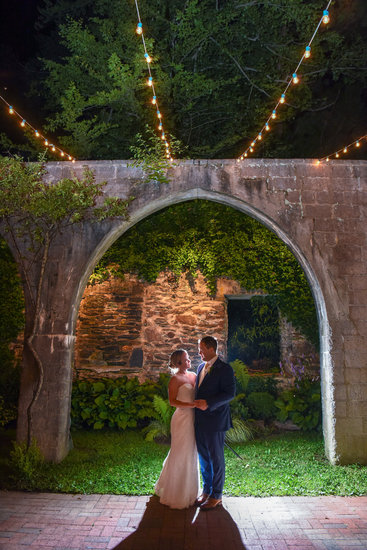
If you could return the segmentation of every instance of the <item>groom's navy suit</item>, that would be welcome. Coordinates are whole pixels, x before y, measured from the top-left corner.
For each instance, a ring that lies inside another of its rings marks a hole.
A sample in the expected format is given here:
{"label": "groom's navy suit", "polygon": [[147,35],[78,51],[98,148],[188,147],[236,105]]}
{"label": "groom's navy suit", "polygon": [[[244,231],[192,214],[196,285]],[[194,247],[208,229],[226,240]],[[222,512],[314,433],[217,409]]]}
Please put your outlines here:
{"label": "groom's navy suit", "polygon": [[204,367],[204,362],[199,366],[196,381],[196,399],[205,399],[209,407],[205,411],[195,408],[195,431],[201,471],[203,479],[203,492],[217,499],[221,498],[223,489],[225,473],[224,452],[224,442],[225,432],[232,427],[229,403],[235,395],[235,382],[233,370],[230,365],[224,362],[218,357],[200,384],[201,372]]}

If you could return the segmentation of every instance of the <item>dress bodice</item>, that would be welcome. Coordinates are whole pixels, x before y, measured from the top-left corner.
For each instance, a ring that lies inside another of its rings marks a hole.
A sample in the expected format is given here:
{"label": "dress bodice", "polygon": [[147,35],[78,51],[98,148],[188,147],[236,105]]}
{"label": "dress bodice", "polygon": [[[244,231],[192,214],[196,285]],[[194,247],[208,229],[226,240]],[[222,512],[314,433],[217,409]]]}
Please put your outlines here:
{"label": "dress bodice", "polygon": [[195,388],[189,383],[184,383],[179,387],[177,395],[177,400],[184,402],[191,402],[194,400],[195,392]]}

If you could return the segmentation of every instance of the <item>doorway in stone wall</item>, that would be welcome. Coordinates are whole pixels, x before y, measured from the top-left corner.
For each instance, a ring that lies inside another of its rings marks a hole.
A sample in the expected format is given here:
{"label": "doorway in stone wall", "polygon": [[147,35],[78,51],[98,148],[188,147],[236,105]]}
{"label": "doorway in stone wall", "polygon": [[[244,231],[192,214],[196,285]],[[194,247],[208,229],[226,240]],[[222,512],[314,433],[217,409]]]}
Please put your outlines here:
{"label": "doorway in stone wall", "polygon": [[227,349],[228,361],[239,359],[245,363],[250,370],[266,372],[279,371],[280,351],[280,320],[276,297],[267,295],[240,295],[238,296],[227,296],[227,309],[228,331]]}

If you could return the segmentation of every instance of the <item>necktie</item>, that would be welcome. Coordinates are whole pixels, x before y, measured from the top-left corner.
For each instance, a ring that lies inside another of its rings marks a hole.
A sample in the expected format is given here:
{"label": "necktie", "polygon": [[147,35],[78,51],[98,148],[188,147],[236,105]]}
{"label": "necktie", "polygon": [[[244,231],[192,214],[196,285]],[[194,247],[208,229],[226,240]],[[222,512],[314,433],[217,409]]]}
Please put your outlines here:
{"label": "necktie", "polygon": [[209,369],[206,367],[208,367],[208,363],[205,363],[204,367],[201,372],[200,375],[199,388],[202,383]]}

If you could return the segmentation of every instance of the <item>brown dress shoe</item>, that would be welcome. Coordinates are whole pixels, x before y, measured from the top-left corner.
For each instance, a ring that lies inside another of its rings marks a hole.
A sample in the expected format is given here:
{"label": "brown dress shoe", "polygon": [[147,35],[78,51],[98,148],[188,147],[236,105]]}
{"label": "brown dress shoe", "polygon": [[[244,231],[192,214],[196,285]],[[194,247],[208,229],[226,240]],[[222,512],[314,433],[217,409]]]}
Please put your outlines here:
{"label": "brown dress shoe", "polygon": [[204,493],[203,492],[201,496],[196,499],[195,504],[196,506],[200,506],[204,504],[208,499],[209,498],[209,494]]}
{"label": "brown dress shoe", "polygon": [[222,504],[222,499],[216,499],[212,497],[210,497],[206,500],[207,501],[200,506],[200,510],[207,511],[211,510]]}

